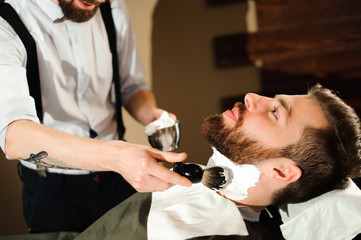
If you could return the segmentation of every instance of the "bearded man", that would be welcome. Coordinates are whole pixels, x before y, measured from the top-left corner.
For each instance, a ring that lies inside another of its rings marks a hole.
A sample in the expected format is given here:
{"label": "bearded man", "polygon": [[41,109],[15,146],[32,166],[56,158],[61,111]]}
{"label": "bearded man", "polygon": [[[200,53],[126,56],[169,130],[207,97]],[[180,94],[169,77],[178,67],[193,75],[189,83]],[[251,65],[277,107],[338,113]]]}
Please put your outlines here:
{"label": "bearded man", "polygon": [[[0,0],[0,146],[9,159],[20,160],[19,171],[24,184],[23,191],[23,203],[25,219],[30,232],[82,231],[103,214],[136,191],[143,192],[162,191],[176,184],[190,186],[192,182],[157,163],[161,161],[172,162],[183,161],[187,154],[164,152],[149,147],[123,142],[124,130],[121,114],[122,105],[136,120],[145,125],[160,117],[165,111],[157,107],[154,96],[149,87],[144,81],[144,75],[136,49],[129,14],[124,0],[5,0]],[[175,115],[169,114],[175,120]]]}
{"label": "bearded man", "polygon": [[245,105],[237,103],[234,108],[220,115],[213,116],[205,120],[203,128],[203,134],[209,143],[228,158],[237,164],[255,164],[264,170],[265,185],[263,191],[268,188],[270,198],[264,198],[264,191],[262,201],[264,206],[272,204],[279,206],[283,204],[303,202],[335,189],[344,189],[348,183],[348,177],[355,178],[360,177],[360,124],[359,119],[354,110],[345,104],[329,90],[317,85],[310,89],[307,95],[278,95],[273,98],[264,97],[254,94],[246,94],[245,99]]}
{"label": "bearded man", "polygon": [[[277,95],[273,98],[250,94],[245,95],[244,104],[236,103],[234,108],[219,115],[211,116],[204,121],[202,131],[205,138],[214,149],[214,153],[209,160],[206,169],[219,166],[229,170],[230,180],[222,189],[217,192],[206,187],[201,183],[194,184],[191,188],[175,186],[163,192],[148,194],[137,194],[111,210],[85,231],[79,235],[77,239],[88,239],[95,235],[100,236],[106,235],[108,239],[197,239],[201,240],[210,239],[296,239],[354,239],[361,231],[361,191],[351,179],[360,176],[361,164],[361,144],[360,121],[354,110],[333,93],[319,84],[310,89],[307,95]],[[279,206],[281,219],[277,219],[277,211],[269,211]]]}

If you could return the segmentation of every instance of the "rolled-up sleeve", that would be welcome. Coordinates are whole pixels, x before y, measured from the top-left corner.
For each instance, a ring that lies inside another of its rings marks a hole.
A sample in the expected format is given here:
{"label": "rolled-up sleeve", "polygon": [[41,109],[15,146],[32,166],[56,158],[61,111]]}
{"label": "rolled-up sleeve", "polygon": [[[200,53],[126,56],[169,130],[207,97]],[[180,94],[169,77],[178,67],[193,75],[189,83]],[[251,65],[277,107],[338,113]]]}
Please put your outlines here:
{"label": "rolled-up sleeve", "polygon": [[141,90],[150,90],[149,85],[145,83],[144,78],[144,72],[142,64],[137,52],[135,42],[130,16],[126,5],[123,0],[119,0],[117,1],[112,1],[112,11],[114,19],[115,26],[117,33],[117,45],[119,64],[119,68],[121,77],[121,81],[122,103],[126,104],[130,97],[137,92]]}
{"label": "rolled-up sleeve", "polygon": [[0,146],[5,153],[5,138],[8,125],[15,120],[24,119],[32,120],[39,123],[39,119],[37,118],[34,100],[29,94],[29,90],[26,75],[26,51],[20,39],[6,22],[0,17]]}

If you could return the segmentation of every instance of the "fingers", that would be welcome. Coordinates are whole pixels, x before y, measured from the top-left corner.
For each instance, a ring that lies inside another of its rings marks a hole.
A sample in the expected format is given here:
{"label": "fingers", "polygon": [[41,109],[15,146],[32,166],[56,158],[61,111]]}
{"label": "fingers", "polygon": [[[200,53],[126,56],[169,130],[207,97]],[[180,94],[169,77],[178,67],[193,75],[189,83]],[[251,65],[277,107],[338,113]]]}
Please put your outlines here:
{"label": "fingers", "polygon": [[141,174],[137,176],[133,184],[132,184],[135,189],[139,192],[146,192],[163,191],[177,184],[183,186],[189,187],[192,185],[191,181],[184,177],[183,177],[176,173],[161,165],[156,161],[147,161],[142,163],[140,167],[139,172],[148,173],[146,174]]}
{"label": "fingers", "polygon": [[164,111],[165,113],[165,110],[158,108],[157,108],[153,110],[153,117],[152,121],[156,120],[156,119],[160,118],[163,113]]}
{"label": "fingers", "polygon": [[173,119],[173,120],[177,120],[177,119],[176,115],[172,113],[168,113],[169,117]]}
{"label": "fingers", "polygon": [[165,167],[159,164],[153,164],[150,172],[153,176],[165,182],[175,185],[175,184],[187,187],[190,187],[192,184],[190,180],[185,177],[184,177],[173,171],[172,171]]}
{"label": "fingers", "polygon": [[153,157],[159,161],[172,163],[176,162],[180,162],[185,160],[187,158],[187,154],[183,152],[184,153],[178,153],[161,151],[157,149],[153,148],[149,148],[149,154]]}
{"label": "fingers", "polygon": [[[150,169],[151,173],[157,173],[155,174],[151,174],[161,179],[162,180],[172,184],[176,184],[188,187],[190,187],[192,184],[190,180],[174,172],[159,164],[155,164],[151,170]],[[162,151],[152,148],[149,149],[149,150],[152,157],[153,157],[159,161],[167,162],[171,163],[184,161],[187,157],[187,153],[182,153],[166,152]]]}
{"label": "fingers", "polygon": [[151,175],[144,175],[144,176],[138,179],[137,180],[133,186],[138,192],[161,192],[166,190],[174,185],[174,184],[167,183],[163,181],[158,178]]}
{"label": "fingers", "polygon": [[122,143],[127,151],[124,151],[121,159],[135,159],[132,161],[119,161],[117,165],[118,171],[138,192],[144,192],[163,191],[174,185],[179,185],[189,187],[192,185],[191,181],[184,177],[172,171],[158,162],[168,162],[170,163],[183,161],[187,158],[187,153],[181,153],[165,152],[149,147],[141,145],[125,143]]}
{"label": "fingers", "polygon": [[[165,113],[165,110],[158,108],[154,110],[154,120],[158,119],[163,113],[164,111]],[[168,116],[174,120],[177,120],[177,118],[175,114],[168,112]]]}

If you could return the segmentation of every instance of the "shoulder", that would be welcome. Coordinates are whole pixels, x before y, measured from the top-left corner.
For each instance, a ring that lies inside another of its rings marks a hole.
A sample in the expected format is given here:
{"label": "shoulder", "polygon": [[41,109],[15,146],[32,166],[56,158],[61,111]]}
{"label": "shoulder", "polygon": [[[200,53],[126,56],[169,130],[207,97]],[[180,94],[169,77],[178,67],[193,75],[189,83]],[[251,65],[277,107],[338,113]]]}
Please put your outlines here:
{"label": "shoulder", "polygon": [[129,18],[129,13],[127,5],[125,1],[123,0],[110,0],[110,2],[112,10],[113,15],[115,15],[115,17],[120,16],[121,16],[127,19]]}
{"label": "shoulder", "polygon": [[[14,56],[25,56],[26,52],[25,48],[21,40],[18,35],[15,31],[14,29],[4,18],[0,17],[0,43],[1,41],[0,50],[2,56],[5,52],[8,53],[7,57]],[[19,1],[6,1],[6,3],[8,3],[14,8],[15,12],[19,15],[23,12],[26,7],[26,1],[22,0],[17,0]]]}
{"label": "shoulder", "polygon": [[361,191],[351,180],[347,188],[343,190],[335,190],[327,193],[303,203],[295,204],[289,204],[284,208],[280,212],[284,223],[281,227],[282,232],[287,239],[305,239],[308,237],[312,239],[316,236],[323,236],[317,239],[333,239],[333,237],[337,236],[341,239],[346,239],[351,236],[361,232]]}
{"label": "shoulder", "polygon": [[[27,4],[25,0],[20,0],[16,1],[12,0],[8,0],[4,2],[11,6],[19,17],[23,13],[25,8],[26,8]],[[2,16],[1,19],[0,25],[10,34],[14,36],[16,36],[17,35],[13,28],[10,25]],[[9,8],[5,9],[2,11],[7,11],[8,14],[9,12],[8,13]],[[5,3],[4,5],[1,7],[5,7]]]}
{"label": "shoulder", "polygon": [[125,0],[109,0],[110,4],[111,4],[112,8],[124,8],[124,7],[126,8],[127,6]]}
{"label": "shoulder", "polygon": [[19,15],[23,13],[22,12],[26,9],[28,5],[28,1],[24,0],[5,0],[5,3],[7,3],[13,7],[14,9]]}

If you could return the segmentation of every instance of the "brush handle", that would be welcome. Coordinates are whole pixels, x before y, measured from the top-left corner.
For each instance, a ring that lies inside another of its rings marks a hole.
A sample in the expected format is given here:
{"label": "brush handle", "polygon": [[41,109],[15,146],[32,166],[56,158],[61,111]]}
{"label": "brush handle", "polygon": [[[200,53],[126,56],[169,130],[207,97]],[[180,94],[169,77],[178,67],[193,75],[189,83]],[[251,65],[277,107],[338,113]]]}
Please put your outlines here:
{"label": "brush handle", "polygon": [[193,183],[198,183],[202,180],[203,174],[203,170],[199,165],[195,164],[185,164],[181,162],[176,162],[173,167],[173,171],[187,178]]}

